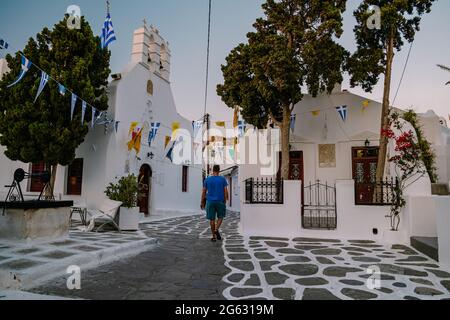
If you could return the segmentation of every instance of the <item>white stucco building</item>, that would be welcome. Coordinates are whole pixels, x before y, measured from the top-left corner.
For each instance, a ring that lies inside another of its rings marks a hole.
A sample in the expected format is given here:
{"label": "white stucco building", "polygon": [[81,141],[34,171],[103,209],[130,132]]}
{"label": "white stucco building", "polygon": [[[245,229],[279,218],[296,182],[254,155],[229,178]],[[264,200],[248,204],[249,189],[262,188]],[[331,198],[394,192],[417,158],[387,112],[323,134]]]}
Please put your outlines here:
{"label": "white stucco building", "polygon": [[[405,192],[408,204],[402,214],[398,232],[392,232],[389,218],[390,206],[386,203],[374,203],[373,199],[380,137],[381,104],[337,87],[331,95],[323,94],[316,97],[305,95],[302,101],[295,106],[293,113],[296,117],[295,128],[291,131],[289,181],[285,181],[281,197],[277,197],[276,173],[273,180],[263,175],[261,169],[266,167],[259,164],[249,164],[246,158],[241,159],[242,163],[239,168],[239,178],[241,185],[241,229],[244,234],[251,235],[322,238],[333,239],[364,239],[409,244],[410,237],[437,237],[436,218],[438,211],[425,208],[438,208],[437,201],[449,201],[447,197],[439,198],[431,195],[431,182],[427,174]],[[439,183],[449,184],[450,178],[449,171],[450,159],[450,142],[448,138],[449,130],[445,120],[437,116],[432,112],[418,115],[426,136],[436,151]],[[274,153],[273,160],[278,162],[279,142],[274,140],[273,147]],[[388,165],[386,176],[395,177],[393,165]],[[338,107],[345,107],[346,114],[338,113]],[[390,146],[390,155],[395,155],[394,145]],[[388,195],[379,202],[389,202]],[[258,145],[272,143],[260,140]]]}
{"label": "white stucco building", "polygon": [[[103,125],[96,126],[90,131],[85,140],[76,153],[76,160],[72,167],[59,167],[55,188],[55,195],[64,199],[72,199],[78,202],[86,202],[88,207],[97,208],[105,198],[104,190],[109,183],[129,174],[139,175],[141,168],[144,173],[144,181],[149,183],[148,201],[141,205],[142,212],[148,211],[149,215],[172,215],[198,212],[202,183],[202,166],[189,163],[182,165],[173,164],[166,156],[165,137],[172,135],[172,122],[179,122],[180,127],[193,134],[192,122],[179,115],[173,97],[170,79],[170,64],[171,54],[168,42],[163,39],[156,28],[145,25],[134,32],[131,61],[120,74],[113,75],[113,79],[109,86],[109,105],[108,116],[118,122],[117,133],[114,124],[109,125],[107,131]],[[0,151],[0,185],[11,184],[14,170],[22,166],[27,172],[33,171],[32,165],[9,161]],[[137,121],[142,129],[142,146],[138,155],[135,150],[129,151],[127,145],[131,138],[129,134],[130,124]],[[151,123],[162,123],[154,142],[149,146],[148,139]],[[22,186],[29,194],[33,191],[28,181],[28,186]],[[0,70],[6,72],[6,66],[0,62]]]}

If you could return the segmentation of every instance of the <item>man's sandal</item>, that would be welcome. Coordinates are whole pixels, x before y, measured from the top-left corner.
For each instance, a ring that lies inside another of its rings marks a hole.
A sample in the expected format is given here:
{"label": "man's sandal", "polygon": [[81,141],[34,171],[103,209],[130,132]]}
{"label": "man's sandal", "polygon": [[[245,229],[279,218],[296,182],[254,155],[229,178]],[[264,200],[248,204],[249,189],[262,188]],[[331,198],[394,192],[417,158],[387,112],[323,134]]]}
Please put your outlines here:
{"label": "man's sandal", "polygon": [[216,241],[217,243],[217,239],[216,238],[212,238],[211,241],[215,243]]}
{"label": "man's sandal", "polygon": [[222,239],[222,237],[219,231],[216,231],[216,234],[217,240],[221,241]]}

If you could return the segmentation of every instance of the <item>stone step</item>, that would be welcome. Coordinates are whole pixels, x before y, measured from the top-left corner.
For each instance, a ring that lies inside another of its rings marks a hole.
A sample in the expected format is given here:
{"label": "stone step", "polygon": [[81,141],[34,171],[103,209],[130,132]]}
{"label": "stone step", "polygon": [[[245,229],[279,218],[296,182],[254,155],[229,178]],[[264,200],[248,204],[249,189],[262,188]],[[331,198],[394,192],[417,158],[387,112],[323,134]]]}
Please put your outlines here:
{"label": "stone step", "polygon": [[411,237],[411,246],[418,251],[431,258],[437,261],[439,261],[439,255],[438,238],[426,237]]}

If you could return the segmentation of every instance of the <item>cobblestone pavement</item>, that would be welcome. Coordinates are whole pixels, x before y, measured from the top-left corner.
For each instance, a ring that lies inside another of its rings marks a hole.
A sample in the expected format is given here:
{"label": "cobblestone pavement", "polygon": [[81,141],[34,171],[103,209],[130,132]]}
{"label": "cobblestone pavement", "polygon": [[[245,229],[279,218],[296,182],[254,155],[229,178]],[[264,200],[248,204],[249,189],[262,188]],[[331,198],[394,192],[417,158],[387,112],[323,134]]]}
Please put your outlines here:
{"label": "cobblestone pavement", "polygon": [[[148,236],[156,238],[160,241],[156,248],[132,258],[96,269],[82,272],[82,289],[78,291],[70,291],[66,289],[66,278],[62,278],[54,282],[31,290],[35,293],[77,298],[101,300],[120,300],[124,299],[143,300],[224,300],[222,293],[228,285],[222,281],[223,276],[231,271],[226,268],[222,248],[222,242],[210,243],[209,223],[201,216],[192,216],[151,223],[141,226],[143,232]],[[235,228],[234,220],[231,216],[224,225],[224,233],[228,233],[231,227]]]}
{"label": "cobblestone pavement", "polygon": [[69,237],[66,239],[49,241],[35,244],[4,242],[0,242],[0,288],[21,289],[32,287],[38,282],[47,280],[54,274],[64,274],[70,265],[97,265],[107,261],[111,262],[118,258],[131,255],[139,252],[141,247],[145,249],[155,244],[156,240],[149,237],[142,232],[112,232],[96,233],[92,232],[88,233],[80,231],[75,225],[70,231]]}
{"label": "cobblestone pavement", "polygon": [[[60,279],[55,283],[33,290],[38,293],[93,299],[259,299],[349,300],[386,299],[392,300],[427,299],[450,299],[450,273],[443,270],[433,261],[406,246],[398,245],[388,246],[369,241],[344,241],[327,239],[242,237],[237,230],[239,215],[230,215],[224,225],[225,242],[213,244],[209,241],[210,235],[207,221],[201,216],[186,217],[147,224],[143,231],[146,235],[160,239],[160,245],[155,249],[130,259],[82,274],[82,291],[70,292],[65,289],[65,279]],[[367,288],[367,281],[371,275],[366,272],[370,268],[376,267],[380,272],[381,288],[371,290]]]}

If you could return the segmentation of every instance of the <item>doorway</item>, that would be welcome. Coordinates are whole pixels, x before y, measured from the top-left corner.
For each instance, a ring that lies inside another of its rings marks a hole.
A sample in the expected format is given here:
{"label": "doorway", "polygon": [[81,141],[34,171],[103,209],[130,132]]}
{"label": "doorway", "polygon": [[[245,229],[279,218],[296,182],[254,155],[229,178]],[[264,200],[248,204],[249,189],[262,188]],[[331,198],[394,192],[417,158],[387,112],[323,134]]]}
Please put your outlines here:
{"label": "doorway", "polygon": [[138,205],[140,209],[140,213],[144,213],[146,217],[149,216],[150,210],[151,187],[152,169],[148,164],[144,164],[140,169],[138,180]]}
{"label": "doorway", "polygon": [[356,204],[369,204],[373,203],[373,199],[376,182],[377,184],[376,177],[378,163],[379,147],[357,147],[352,149],[352,164],[353,178],[355,182],[355,198]]}
{"label": "doorway", "polygon": [[[303,181],[304,179],[304,173],[303,152],[301,151],[291,151],[290,153],[289,168],[289,179],[287,180],[292,180],[296,181],[300,180]],[[280,151],[279,156],[279,165],[277,177],[279,180],[281,177],[281,168],[282,158],[282,154]]]}

